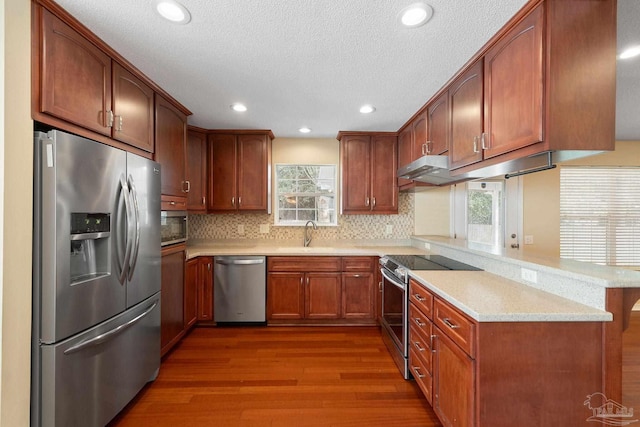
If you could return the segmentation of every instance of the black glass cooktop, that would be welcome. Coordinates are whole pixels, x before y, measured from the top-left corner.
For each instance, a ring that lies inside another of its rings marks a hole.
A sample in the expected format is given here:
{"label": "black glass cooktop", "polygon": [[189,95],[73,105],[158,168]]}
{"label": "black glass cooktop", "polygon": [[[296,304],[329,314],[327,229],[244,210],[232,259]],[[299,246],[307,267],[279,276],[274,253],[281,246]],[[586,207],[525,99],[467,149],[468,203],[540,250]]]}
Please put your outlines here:
{"label": "black glass cooktop", "polygon": [[407,269],[415,271],[426,270],[469,270],[476,271],[481,269],[472,266],[440,255],[388,255],[387,258],[399,267],[403,267]]}

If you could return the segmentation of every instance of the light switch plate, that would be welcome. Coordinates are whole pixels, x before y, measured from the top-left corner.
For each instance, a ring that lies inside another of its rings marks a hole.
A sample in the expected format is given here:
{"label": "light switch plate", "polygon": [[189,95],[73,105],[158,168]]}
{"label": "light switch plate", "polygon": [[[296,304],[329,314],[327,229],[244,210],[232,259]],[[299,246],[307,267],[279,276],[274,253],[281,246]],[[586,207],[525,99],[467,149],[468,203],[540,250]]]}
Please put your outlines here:
{"label": "light switch plate", "polygon": [[391,225],[386,225],[385,234],[388,236],[392,234],[393,232],[393,226]]}
{"label": "light switch plate", "polygon": [[426,250],[430,250],[430,244],[428,243],[424,243],[424,247]]}
{"label": "light switch plate", "polygon": [[523,280],[533,283],[537,283],[537,273],[536,271],[524,268],[521,268],[521,276]]}
{"label": "light switch plate", "polygon": [[524,242],[526,245],[530,245],[534,243],[533,235],[525,235],[524,238]]}

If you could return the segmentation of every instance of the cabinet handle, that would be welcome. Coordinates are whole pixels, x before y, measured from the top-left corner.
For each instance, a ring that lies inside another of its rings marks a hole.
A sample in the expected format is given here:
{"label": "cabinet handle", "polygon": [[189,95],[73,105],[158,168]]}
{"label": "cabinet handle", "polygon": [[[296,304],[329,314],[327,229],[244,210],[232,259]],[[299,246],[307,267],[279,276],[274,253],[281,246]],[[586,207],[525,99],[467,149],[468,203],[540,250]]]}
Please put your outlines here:
{"label": "cabinet handle", "polygon": [[432,144],[432,141],[427,141],[423,146],[423,155],[427,155],[431,153],[432,149],[430,148]]}
{"label": "cabinet handle", "polygon": [[366,197],[365,200],[365,206],[368,206],[366,207],[370,206],[370,201],[369,197]]}
{"label": "cabinet handle", "polygon": [[383,283],[381,282],[379,282],[379,292],[382,292],[383,290]]}
{"label": "cabinet handle", "polygon": [[431,350],[432,353],[435,353],[436,351],[434,345],[434,340],[438,337],[435,335],[430,335],[430,342],[429,346]]}
{"label": "cabinet handle", "polygon": [[176,202],[174,201],[170,201],[169,204],[173,206],[177,205],[176,204]]}
{"label": "cabinet handle", "polygon": [[238,199],[238,205],[240,208],[241,204],[241,196],[239,196]]}
{"label": "cabinet handle", "polygon": [[206,203],[205,197],[202,197],[202,205],[204,206]]}
{"label": "cabinet handle", "polygon": [[421,373],[420,368],[416,366],[412,366],[412,368],[414,372],[418,378],[424,378],[425,376],[425,375]]}
{"label": "cabinet handle", "polygon": [[309,285],[310,280],[308,276],[306,279],[306,284]]}
{"label": "cabinet handle", "polygon": [[485,135],[487,134],[483,132],[481,135],[481,147],[484,151],[485,150],[489,149],[488,138],[489,137]]}
{"label": "cabinet handle", "polygon": [[478,146],[478,137],[476,136],[474,136],[473,143],[473,152],[475,153],[479,153]]}
{"label": "cabinet handle", "polygon": [[372,199],[372,208],[375,208],[376,206],[376,199],[374,196]]}
{"label": "cabinet handle", "polygon": [[118,123],[116,127],[116,131],[122,131],[123,129],[123,116],[114,116],[117,117],[117,123]]}
{"label": "cabinet handle", "polygon": [[351,277],[358,278],[362,277],[361,276],[360,274],[355,274]]}
{"label": "cabinet handle", "polygon": [[112,127],[114,122],[114,114],[112,110],[108,110],[107,113],[108,116],[107,121],[107,126],[105,127]]}
{"label": "cabinet handle", "polygon": [[449,320],[449,318],[444,318],[443,321],[445,324],[447,326],[452,329],[456,329],[460,327],[459,325],[456,325]]}
{"label": "cabinet handle", "polygon": [[419,294],[413,294],[413,297],[420,302],[423,302],[427,299],[423,297]]}
{"label": "cabinet handle", "polygon": [[[190,192],[190,181],[186,180],[187,181],[183,181],[183,192],[187,193]],[[186,189],[184,188],[186,185]]]}
{"label": "cabinet handle", "polygon": [[235,207],[235,197],[232,197],[231,202],[233,207]]}
{"label": "cabinet handle", "polygon": [[300,285],[303,285],[303,277],[300,277]]}
{"label": "cabinet handle", "polygon": [[208,271],[211,271],[211,263],[208,263],[207,266]]}
{"label": "cabinet handle", "polygon": [[415,340],[414,345],[420,352],[424,352],[426,349],[422,347],[418,341],[416,341]]}
{"label": "cabinet handle", "polygon": [[422,327],[426,325],[426,323],[422,323],[419,318],[414,318],[414,322],[420,327]]}

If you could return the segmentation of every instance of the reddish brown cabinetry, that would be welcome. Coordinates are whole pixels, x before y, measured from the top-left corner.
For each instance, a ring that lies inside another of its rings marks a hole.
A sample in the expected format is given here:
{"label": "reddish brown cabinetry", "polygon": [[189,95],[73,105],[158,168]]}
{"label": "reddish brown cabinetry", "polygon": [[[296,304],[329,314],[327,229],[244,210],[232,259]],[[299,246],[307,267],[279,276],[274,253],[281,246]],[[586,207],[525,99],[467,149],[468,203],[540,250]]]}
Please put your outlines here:
{"label": "reddish brown cabinetry", "polygon": [[197,294],[197,321],[213,321],[213,257],[198,257],[198,271]]}
{"label": "reddish brown cabinetry", "polygon": [[208,211],[213,212],[230,212],[239,211],[270,212],[270,182],[271,142],[274,135],[269,131],[258,131],[250,134],[246,131],[223,131],[209,134],[209,190]]}
{"label": "reddish brown cabinetry", "polygon": [[396,133],[382,134],[375,134],[339,132],[342,174],[342,213],[347,214],[398,214],[397,160],[397,137]]}
{"label": "reddish brown cabinetry", "polygon": [[189,185],[186,179],[186,142],[187,130],[186,115],[163,97],[156,95],[156,119],[155,124],[156,146],[155,160],[161,164],[161,192],[163,196],[172,196],[186,199],[186,195],[189,189]]}
{"label": "reddish brown cabinetry", "polygon": [[423,111],[415,117],[411,123],[412,133],[413,133],[412,156],[411,161],[415,160],[424,155],[427,154],[428,128],[428,116],[426,111]]}
{"label": "reddish brown cabinetry", "polygon": [[206,212],[207,167],[207,134],[203,131],[189,128],[187,142],[187,160],[186,177],[189,184],[189,191],[187,194],[187,211],[194,212],[202,213]]}
{"label": "reddish brown cabinetry", "polygon": [[450,120],[448,92],[445,92],[427,106],[427,115],[428,119],[427,132],[428,136],[425,147],[425,154],[432,155],[440,155],[448,151],[449,147]]}
{"label": "reddish brown cabinetry", "polygon": [[184,294],[184,328],[188,329],[196,323],[198,310],[198,302],[197,295],[199,276],[199,263],[197,259],[192,259],[186,262],[185,267]]}
{"label": "reddish brown cabinetry", "polygon": [[184,297],[185,273],[185,259],[186,245],[173,245],[162,249],[161,270],[162,275],[161,288],[161,354],[164,355],[182,338],[185,330],[185,302]]}
{"label": "reddish brown cabinetry", "polygon": [[373,324],[375,320],[374,303],[376,296],[374,286],[374,273],[375,257],[311,257],[268,257],[267,305],[267,321],[312,321],[320,322],[327,321],[347,323],[353,322]]}
{"label": "reddish brown cabinetry", "polygon": [[[413,134],[410,126],[407,126],[401,130],[398,135],[398,168],[408,165],[412,160]],[[398,178],[398,184],[399,190],[403,190],[413,183],[413,181],[405,178]]]}

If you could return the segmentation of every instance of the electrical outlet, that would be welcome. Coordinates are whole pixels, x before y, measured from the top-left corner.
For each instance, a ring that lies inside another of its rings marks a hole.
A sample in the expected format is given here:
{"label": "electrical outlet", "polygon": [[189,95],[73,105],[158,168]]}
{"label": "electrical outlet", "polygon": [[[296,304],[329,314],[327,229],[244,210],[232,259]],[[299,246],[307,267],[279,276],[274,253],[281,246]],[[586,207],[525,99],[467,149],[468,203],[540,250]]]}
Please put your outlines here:
{"label": "electrical outlet", "polygon": [[526,281],[533,283],[537,283],[537,273],[536,271],[524,268],[521,268],[521,278]]}
{"label": "electrical outlet", "polygon": [[245,231],[244,224],[239,224],[237,227],[237,231],[239,235],[244,235],[245,233]]}
{"label": "electrical outlet", "polygon": [[260,233],[267,234],[265,233],[269,233],[269,224],[260,224]]}
{"label": "electrical outlet", "polygon": [[386,225],[385,234],[388,236],[392,234],[393,232],[393,226],[391,225]]}
{"label": "electrical outlet", "polygon": [[430,244],[428,243],[424,243],[424,247],[426,250],[430,250]]}
{"label": "electrical outlet", "polygon": [[525,235],[524,238],[524,242],[526,245],[530,245],[534,243],[534,240],[532,235]]}

